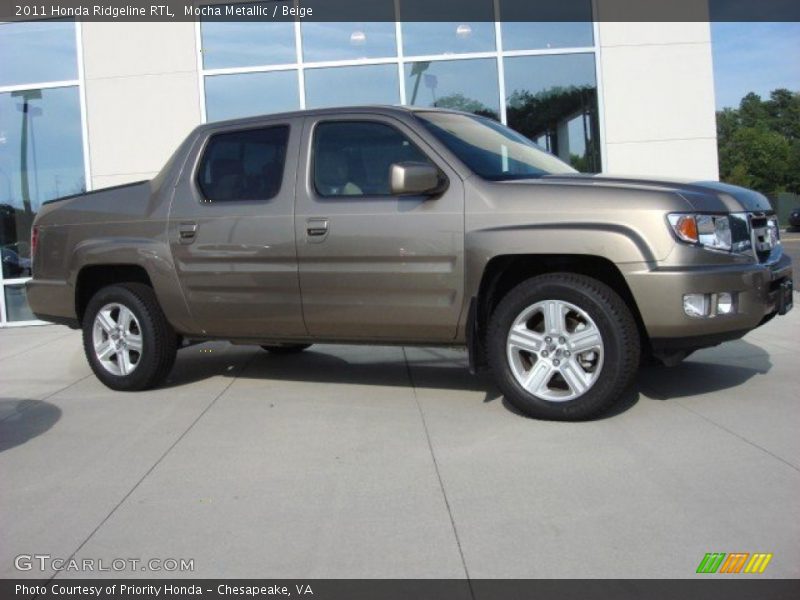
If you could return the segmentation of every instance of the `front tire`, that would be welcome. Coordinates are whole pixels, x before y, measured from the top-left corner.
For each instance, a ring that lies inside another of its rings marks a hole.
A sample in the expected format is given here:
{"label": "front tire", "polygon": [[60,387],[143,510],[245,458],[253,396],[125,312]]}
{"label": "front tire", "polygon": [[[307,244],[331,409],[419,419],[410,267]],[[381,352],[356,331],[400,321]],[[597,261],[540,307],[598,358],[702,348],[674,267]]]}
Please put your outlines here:
{"label": "front tire", "polygon": [[168,375],[175,361],[178,337],[166,319],[151,288],[141,283],[123,283],[102,288],[92,297],[85,311],[83,322],[83,339],[85,352],[91,367],[98,379],[111,389],[119,391],[135,391],[148,389],[159,385]]}
{"label": "front tire", "polygon": [[487,338],[489,360],[498,386],[510,403],[530,417],[555,420],[579,420],[591,418],[601,413],[616,401],[633,380],[640,360],[640,341],[637,327],[630,310],[618,294],[606,285],[592,278],[572,273],[555,273],[532,278],[518,285],[503,298],[491,315]]}

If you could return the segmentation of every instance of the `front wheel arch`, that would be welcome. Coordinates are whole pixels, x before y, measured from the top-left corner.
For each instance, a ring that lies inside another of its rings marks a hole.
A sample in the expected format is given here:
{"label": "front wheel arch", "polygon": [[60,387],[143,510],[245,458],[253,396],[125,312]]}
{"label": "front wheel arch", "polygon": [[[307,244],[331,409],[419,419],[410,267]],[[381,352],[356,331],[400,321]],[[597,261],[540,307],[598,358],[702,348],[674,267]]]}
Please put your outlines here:
{"label": "front wheel arch", "polygon": [[626,304],[634,319],[637,328],[642,355],[649,357],[652,353],[650,338],[635,299],[620,269],[610,260],[602,256],[574,254],[508,254],[493,257],[486,265],[475,295],[472,299],[465,326],[470,362],[476,371],[489,366],[484,343],[490,315],[499,303],[514,287],[533,277],[555,273],[566,273],[586,276],[601,282],[616,292]]}

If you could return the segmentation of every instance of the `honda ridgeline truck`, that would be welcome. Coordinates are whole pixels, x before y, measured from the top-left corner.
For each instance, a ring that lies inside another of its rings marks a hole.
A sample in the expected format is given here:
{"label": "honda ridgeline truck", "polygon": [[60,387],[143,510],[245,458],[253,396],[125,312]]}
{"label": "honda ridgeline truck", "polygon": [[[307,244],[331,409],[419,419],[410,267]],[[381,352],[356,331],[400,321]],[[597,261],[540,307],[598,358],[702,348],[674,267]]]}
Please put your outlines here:
{"label": "honda ridgeline truck", "polygon": [[630,385],[643,358],[674,365],[695,350],[737,338],[792,308],[791,260],[782,252],[777,219],[764,195],[716,182],[693,183],[581,175],[522,136],[492,120],[454,111],[389,107],[356,107],[286,113],[203,125],[193,131],[154,179],[51,201],[41,208],[33,228],[33,278],[26,286],[31,307],[39,318],[82,328],[86,355],[96,376],[112,390],[141,390],[160,384],[170,372],[178,348],[202,340],[228,340],[236,344],[255,344],[280,355],[302,351],[314,343],[467,346],[471,370],[490,367],[501,391],[519,409],[539,419],[585,419],[604,411]]}

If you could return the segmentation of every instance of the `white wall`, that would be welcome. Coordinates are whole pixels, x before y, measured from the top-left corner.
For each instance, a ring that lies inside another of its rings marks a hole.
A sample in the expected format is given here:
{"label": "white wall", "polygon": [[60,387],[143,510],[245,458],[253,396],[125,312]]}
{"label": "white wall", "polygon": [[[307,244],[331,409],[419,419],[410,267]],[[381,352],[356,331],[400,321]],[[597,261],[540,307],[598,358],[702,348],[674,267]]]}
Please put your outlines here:
{"label": "white wall", "polygon": [[201,119],[195,33],[195,24],[189,22],[161,23],[85,22],[82,26],[82,43],[87,111],[90,166],[93,187],[97,188],[150,178],[158,171],[192,128],[199,124]]}
{"label": "white wall", "polygon": [[632,23],[600,22],[599,27],[600,59],[605,132],[605,171],[620,174],[649,175],[698,179],[719,179],[716,140],[714,83],[709,23]]}

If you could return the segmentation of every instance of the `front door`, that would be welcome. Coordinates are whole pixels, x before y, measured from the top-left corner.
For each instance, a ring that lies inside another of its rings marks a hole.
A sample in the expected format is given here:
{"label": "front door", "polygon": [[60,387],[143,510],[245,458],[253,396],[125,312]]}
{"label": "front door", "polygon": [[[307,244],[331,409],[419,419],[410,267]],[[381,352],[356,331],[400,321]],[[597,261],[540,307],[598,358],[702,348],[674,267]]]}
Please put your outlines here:
{"label": "front door", "polygon": [[[464,195],[462,181],[411,128],[396,118],[354,113],[349,115],[307,117],[298,183],[295,221],[300,281],[305,322],[310,334],[328,339],[406,340],[444,342],[454,340],[463,300]],[[394,196],[390,189],[390,165],[408,161],[434,163],[450,181],[447,191],[437,196]]]}
{"label": "front door", "polygon": [[225,127],[209,135],[190,157],[174,196],[169,223],[169,236],[178,277],[195,322],[210,336],[270,339],[305,335],[300,299],[293,220],[296,164],[303,119],[288,119],[231,130]]}

